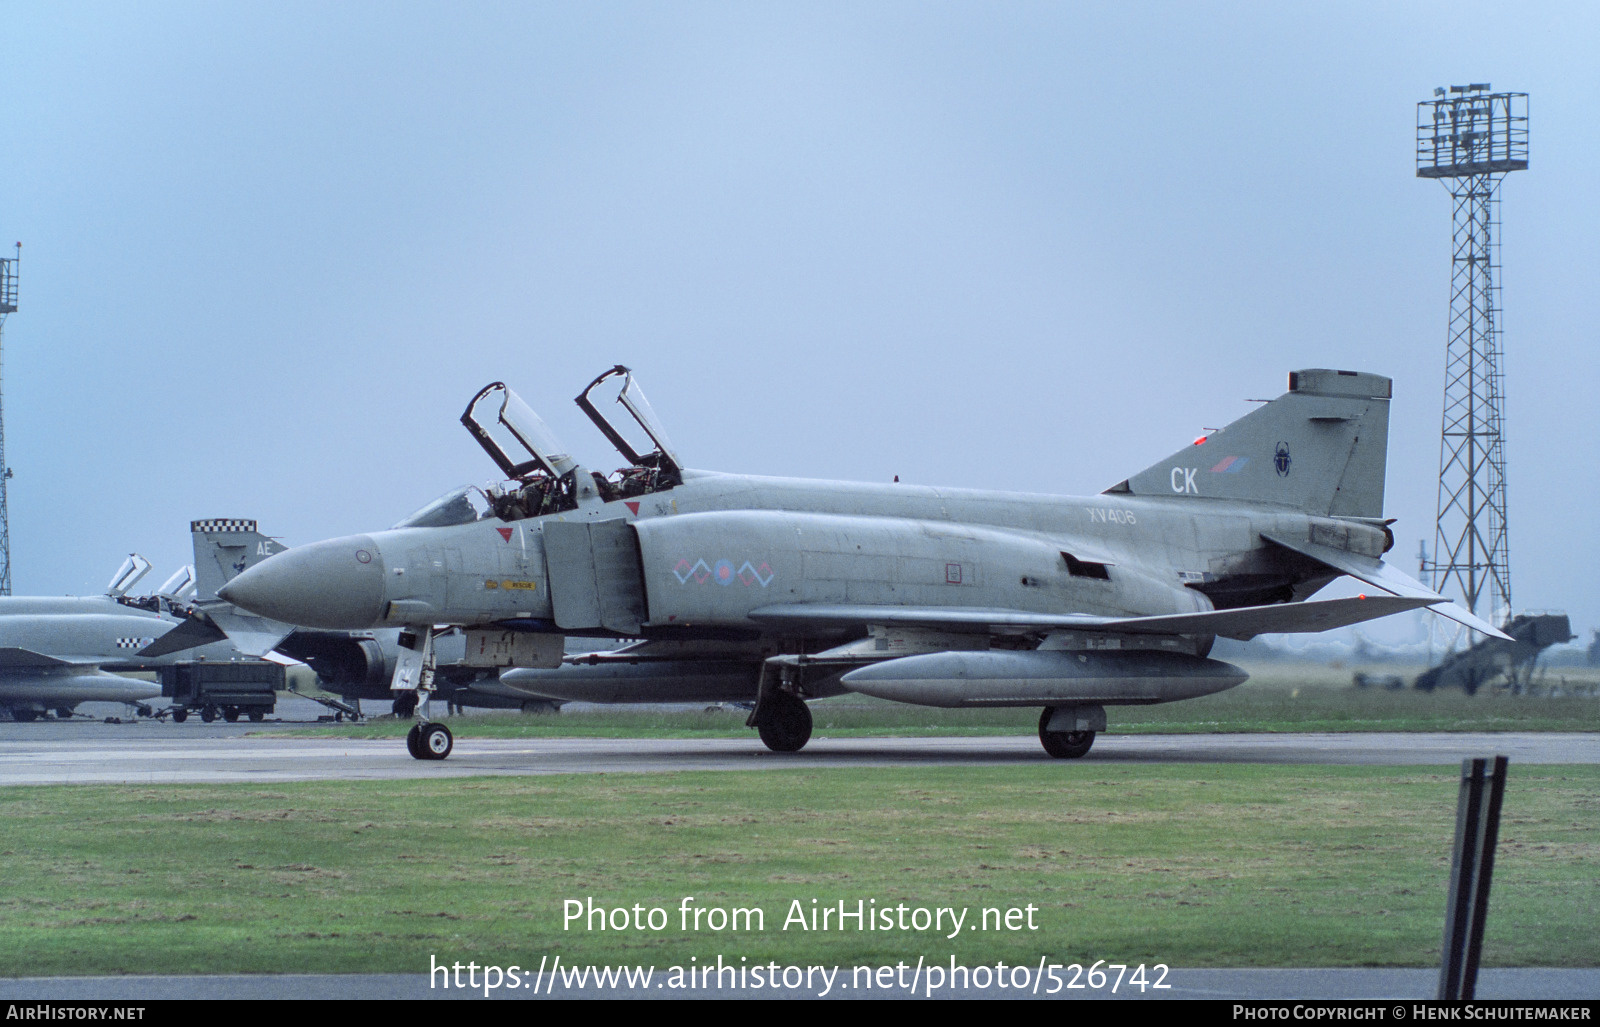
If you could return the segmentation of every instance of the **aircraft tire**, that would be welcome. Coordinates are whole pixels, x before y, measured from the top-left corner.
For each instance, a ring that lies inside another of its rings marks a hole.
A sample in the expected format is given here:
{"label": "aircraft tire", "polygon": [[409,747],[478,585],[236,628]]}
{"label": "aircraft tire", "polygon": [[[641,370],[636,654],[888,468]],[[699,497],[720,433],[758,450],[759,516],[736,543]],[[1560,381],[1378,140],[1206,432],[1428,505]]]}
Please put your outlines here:
{"label": "aircraft tire", "polygon": [[188,718],[189,714],[188,710],[179,708],[174,710],[172,714],[172,718],[175,723],[184,723]]}
{"label": "aircraft tire", "polygon": [[808,743],[814,725],[809,709],[804,700],[787,692],[775,691],[766,700],[767,706],[757,727],[762,742],[771,750],[777,752],[798,752]]}
{"label": "aircraft tire", "polygon": [[30,722],[34,720],[38,714],[36,710],[24,708],[13,708],[12,713],[13,719],[18,722]]}
{"label": "aircraft tire", "polygon": [[260,710],[253,710],[248,712],[248,717],[251,722],[262,722],[265,716],[264,712]]}
{"label": "aircraft tire", "polygon": [[54,711],[57,719],[65,720],[73,718],[73,710],[70,708],[58,708]]}
{"label": "aircraft tire", "polygon": [[1053,708],[1046,708],[1041,715],[1039,726],[1039,738],[1044,749],[1052,757],[1059,759],[1080,758],[1088,753],[1093,744],[1097,732],[1091,731],[1049,732],[1045,728],[1053,713]]}
{"label": "aircraft tire", "polygon": [[231,723],[237,722],[239,718],[239,712],[236,708],[230,707],[223,710],[223,717],[226,722]]}
{"label": "aircraft tire", "polygon": [[422,726],[418,741],[418,750],[423,759],[436,760],[444,760],[453,749],[453,737],[448,727],[442,723],[433,722]]}
{"label": "aircraft tire", "polygon": [[202,709],[200,715],[203,722],[208,723],[214,722],[217,717],[217,710],[213,707],[207,706]]}
{"label": "aircraft tire", "polygon": [[423,724],[417,723],[412,726],[406,737],[407,750],[412,757],[419,760],[425,758],[419,746],[419,741]]}

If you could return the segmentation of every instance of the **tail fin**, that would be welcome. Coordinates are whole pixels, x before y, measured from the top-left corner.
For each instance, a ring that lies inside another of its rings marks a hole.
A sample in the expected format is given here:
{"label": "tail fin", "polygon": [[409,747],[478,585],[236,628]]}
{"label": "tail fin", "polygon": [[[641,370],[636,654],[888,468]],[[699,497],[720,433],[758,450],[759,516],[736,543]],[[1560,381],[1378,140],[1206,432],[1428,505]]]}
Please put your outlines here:
{"label": "tail fin", "polygon": [[286,549],[282,544],[259,533],[256,520],[238,519],[206,519],[191,522],[195,573],[196,599],[202,601],[215,599],[218,589],[240,573],[264,559]]}
{"label": "tail fin", "polygon": [[1277,504],[1312,514],[1372,518],[1382,517],[1391,379],[1375,374],[1310,368],[1289,373],[1289,392],[1107,491],[1154,497],[1207,497]]}

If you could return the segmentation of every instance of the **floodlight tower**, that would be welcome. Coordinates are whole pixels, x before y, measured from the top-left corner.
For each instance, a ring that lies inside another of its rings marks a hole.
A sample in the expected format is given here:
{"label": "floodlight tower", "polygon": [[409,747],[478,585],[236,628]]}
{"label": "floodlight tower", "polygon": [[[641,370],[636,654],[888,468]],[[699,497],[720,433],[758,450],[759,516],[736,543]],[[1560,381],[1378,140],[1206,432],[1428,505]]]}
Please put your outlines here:
{"label": "floodlight tower", "polygon": [[1528,98],[1526,93],[1492,93],[1487,82],[1434,89],[1434,99],[1416,105],[1416,177],[1441,180],[1451,196],[1453,208],[1451,298],[1447,342],[1435,544],[1431,560],[1424,554],[1420,566],[1438,592],[1458,595],[1466,608],[1498,625],[1510,617],[1511,597],[1507,534],[1506,465],[1503,443],[1503,375],[1499,321],[1498,248],[1498,186],[1506,173],[1528,168]]}
{"label": "floodlight tower", "polygon": [[[3,375],[0,375],[0,595],[9,596],[12,592],[12,578],[9,545],[9,520],[7,502],[7,484],[13,471],[5,464],[3,414]],[[0,340],[3,340],[3,326],[7,316],[17,310],[17,276],[20,263],[20,242],[17,242],[13,258],[0,258]],[[3,345],[0,345],[0,356],[3,356]]]}

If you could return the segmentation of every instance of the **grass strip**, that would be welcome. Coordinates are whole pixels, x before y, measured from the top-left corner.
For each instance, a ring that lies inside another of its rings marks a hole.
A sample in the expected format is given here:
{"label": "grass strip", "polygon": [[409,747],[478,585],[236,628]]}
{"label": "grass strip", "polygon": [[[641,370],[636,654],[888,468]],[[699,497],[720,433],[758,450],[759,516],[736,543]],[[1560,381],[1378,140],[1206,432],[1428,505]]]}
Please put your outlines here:
{"label": "grass strip", "polygon": [[[163,787],[51,786],[0,790],[7,886],[0,900],[0,946],[7,975],[117,973],[425,972],[431,960],[537,967],[540,959],[667,966],[711,960],[849,965],[910,960],[1113,962],[1202,966],[1427,966],[1437,964],[1457,787],[1455,772],[1441,768],[1050,765],[1031,767],[826,770]],[[1600,768],[1512,765],[1485,948],[1485,965],[1600,966],[1593,911],[1600,906]],[[783,929],[793,901],[807,911],[818,906],[952,907],[977,924],[983,910],[1036,906],[1035,929],[940,932]],[[564,930],[563,900],[591,898],[600,906],[666,910],[665,930]],[[702,908],[761,908],[763,930],[684,930],[677,911],[686,895]]]}

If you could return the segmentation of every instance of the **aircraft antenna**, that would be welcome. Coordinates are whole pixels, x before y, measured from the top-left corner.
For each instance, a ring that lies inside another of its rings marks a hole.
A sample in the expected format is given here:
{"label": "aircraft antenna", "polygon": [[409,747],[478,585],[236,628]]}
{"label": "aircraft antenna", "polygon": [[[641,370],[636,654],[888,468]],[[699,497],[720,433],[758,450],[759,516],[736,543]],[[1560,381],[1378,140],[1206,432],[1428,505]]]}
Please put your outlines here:
{"label": "aircraft antenna", "polygon": [[[1431,572],[1433,589],[1459,599],[1469,610],[1498,625],[1510,619],[1512,599],[1509,565],[1503,415],[1504,394],[1499,299],[1499,184],[1507,173],[1528,168],[1528,94],[1507,92],[1493,93],[1486,82],[1434,89],[1434,98],[1416,105],[1416,176],[1440,180],[1452,199],[1452,267],[1446,353],[1435,545],[1431,559],[1422,559],[1422,571]],[[1448,649],[1462,641],[1458,632]]]}
{"label": "aircraft antenna", "polygon": [[[0,595],[7,596],[12,595],[12,573],[10,556],[7,487],[13,472],[5,462],[3,414],[3,373],[0,373]],[[17,289],[21,242],[15,243],[15,257],[0,257],[0,340],[3,340],[3,327],[7,316],[17,310]],[[0,344],[0,356],[3,356],[3,344]]]}

